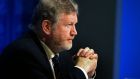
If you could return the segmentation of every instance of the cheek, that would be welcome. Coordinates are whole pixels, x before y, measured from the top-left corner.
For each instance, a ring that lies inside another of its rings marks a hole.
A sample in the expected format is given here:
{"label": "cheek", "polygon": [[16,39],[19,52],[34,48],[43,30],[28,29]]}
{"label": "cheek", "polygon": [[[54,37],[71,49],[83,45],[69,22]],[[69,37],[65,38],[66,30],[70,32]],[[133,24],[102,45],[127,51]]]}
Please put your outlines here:
{"label": "cheek", "polygon": [[63,40],[67,39],[68,35],[68,33],[66,32],[60,32],[58,35],[59,38]]}
{"label": "cheek", "polygon": [[70,37],[70,31],[68,30],[66,30],[62,32],[61,33],[60,35],[63,37],[61,38],[66,38]]}
{"label": "cheek", "polygon": [[60,40],[64,41],[64,40],[69,38],[70,36],[70,30],[65,28],[58,28],[60,29],[56,28],[58,29],[53,31],[53,36],[56,40]]}
{"label": "cheek", "polygon": [[57,32],[53,32],[53,39],[59,41],[64,41],[66,38],[66,33],[62,32],[63,31],[59,31]]}

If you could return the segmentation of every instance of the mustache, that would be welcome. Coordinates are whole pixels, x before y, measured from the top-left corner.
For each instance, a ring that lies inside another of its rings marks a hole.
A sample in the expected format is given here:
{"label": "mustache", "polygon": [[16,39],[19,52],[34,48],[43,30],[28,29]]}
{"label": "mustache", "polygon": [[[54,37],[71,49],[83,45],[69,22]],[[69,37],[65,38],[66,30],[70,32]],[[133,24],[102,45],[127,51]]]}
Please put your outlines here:
{"label": "mustache", "polygon": [[72,40],[76,37],[74,36],[72,37],[70,37],[69,40]]}

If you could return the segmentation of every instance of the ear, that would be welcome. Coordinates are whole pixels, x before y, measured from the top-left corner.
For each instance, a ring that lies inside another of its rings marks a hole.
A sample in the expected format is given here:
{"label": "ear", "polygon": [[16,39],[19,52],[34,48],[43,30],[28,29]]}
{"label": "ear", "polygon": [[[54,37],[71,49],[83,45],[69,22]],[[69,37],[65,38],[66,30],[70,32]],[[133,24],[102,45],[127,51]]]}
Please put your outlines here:
{"label": "ear", "polygon": [[45,34],[50,35],[51,31],[51,24],[49,20],[43,20],[42,23],[42,30]]}

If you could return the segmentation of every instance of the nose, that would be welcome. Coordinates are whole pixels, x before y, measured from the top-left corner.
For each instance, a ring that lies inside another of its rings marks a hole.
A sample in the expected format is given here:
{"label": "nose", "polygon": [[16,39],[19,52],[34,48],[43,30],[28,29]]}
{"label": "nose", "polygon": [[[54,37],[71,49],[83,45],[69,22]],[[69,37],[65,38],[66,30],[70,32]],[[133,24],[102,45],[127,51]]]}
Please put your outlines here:
{"label": "nose", "polygon": [[75,36],[76,34],[77,36],[77,31],[75,26],[74,25],[71,31],[71,35]]}

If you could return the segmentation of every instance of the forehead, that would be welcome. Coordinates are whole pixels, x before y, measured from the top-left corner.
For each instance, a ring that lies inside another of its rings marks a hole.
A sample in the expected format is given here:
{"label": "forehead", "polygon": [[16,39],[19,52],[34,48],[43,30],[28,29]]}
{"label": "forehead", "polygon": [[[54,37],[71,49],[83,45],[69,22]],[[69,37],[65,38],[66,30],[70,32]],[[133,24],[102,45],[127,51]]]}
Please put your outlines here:
{"label": "forehead", "polygon": [[77,18],[77,13],[76,12],[72,12],[68,14],[64,13],[60,13],[58,16],[58,21],[59,21],[72,22],[77,23],[78,19]]}

